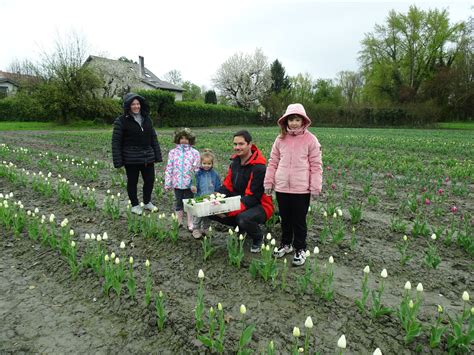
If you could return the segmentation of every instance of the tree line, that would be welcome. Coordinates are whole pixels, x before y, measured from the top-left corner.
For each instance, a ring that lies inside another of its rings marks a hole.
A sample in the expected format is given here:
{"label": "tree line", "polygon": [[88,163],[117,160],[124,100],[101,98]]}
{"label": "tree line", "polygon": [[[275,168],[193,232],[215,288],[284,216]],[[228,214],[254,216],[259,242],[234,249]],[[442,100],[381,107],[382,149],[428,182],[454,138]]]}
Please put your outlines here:
{"label": "tree line", "polygon": [[[253,54],[237,53],[230,57],[218,68],[212,81],[216,90],[208,90],[182,78],[180,70],[172,70],[164,75],[164,79],[185,89],[183,101],[234,106],[247,111],[258,111],[263,123],[275,122],[290,102],[301,102],[311,114],[323,123],[335,123],[343,125],[402,124],[410,125],[411,121],[424,124],[441,120],[470,120],[473,116],[474,101],[473,20],[471,16],[466,22],[450,23],[447,10],[423,10],[411,5],[407,13],[390,11],[384,23],[375,25],[374,30],[363,37],[359,54],[360,69],[356,71],[340,71],[335,78],[313,78],[307,73],[299,73],[294,76],[287,75],[283,64],[276,58],[271,64],[261,49],[256,49]],[[99,75],[83,64],[87,56],[86,44],[75,34],[66,40],[58,40],[53,53],[44,53],[37,64],[26,60],[13,62],[8,71],[22,74],[20,82],[22,87],[17,96],[18,105],[37,105],[40,113],[50,118],[65,122],[75,118],[106,118],[117,113],[120,107],[115,100],[96,96],[95,92],[104,86],[104,81]],[[118,60],[131,61],[124,56]]]}

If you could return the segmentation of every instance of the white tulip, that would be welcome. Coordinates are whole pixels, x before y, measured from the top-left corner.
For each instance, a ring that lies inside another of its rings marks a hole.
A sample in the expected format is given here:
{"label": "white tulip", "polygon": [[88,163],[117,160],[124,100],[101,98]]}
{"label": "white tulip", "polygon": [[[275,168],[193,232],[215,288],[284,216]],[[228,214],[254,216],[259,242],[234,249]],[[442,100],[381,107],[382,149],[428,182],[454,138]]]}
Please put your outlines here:
{"label": "white tulip", "polygon": [[73,247],[74,248],[76,244],[74,241],[71,241],[71,247]]}
{"label": "white tulip", "polygon": [[272,239],[270,242],[271,245],[274,246],[276,245],[276,243],[275,239]]}
{"label": "white tulip", "polygon": [[314,254],[319,254],[320,251],[318,247],[316,246],[313,251]]}
{"label": "white tulip", "polygon": [[116,255],[113,251],[110,256],[111,259],[115,259]]}
{"label": "white tulip", "polygon": [[55,218],[54,214],[51,214],[49,218],[49,220],[51,223],[54,222]]}
{"label": "white tulip", "polygon": [[147,268],[150,267],[150,261],[147,259],[145,263],[145,265]]}
{"label": "white tulip", "polygon": [[381,273],[381,277],[383,278],[387,278],[388,276],[387,270],[385,269],[383,269]]}
{"label": "white tulip", "polygon": [[307,250],[305,252],[305,257],[308,258],[310,257],[310,252],[311,251]]}
{"label": "white tulip", "polygon": [[404,241],[407,241],[408,239],[407,235],[404,235],[403,238]]}
{"label": "white tulip", "polygon": [[466,291],[464,291],[462,295],[462,300],[466,302],[468,302],[470,298],[468,292]]}
{"label": "white tulip", "polygon": [[300,330],[298,327],[294,327],[293,332],[293,336],[295,337],[299,337],[301,335]]}
{"label": "white tulip", "polygon": [[102,238],[99,233],[96,238],[96,239],[99,243],[102,239]]}
{"label": "white tulip", "polygon": [[413,300],[410,300],[409,303],[409,307],[411,310],[414,306],[414,304]]}
{"label": "white tulip", "polygon": [[339,339],[337,343],[337,346],[342,349],[345,349],[347,345],[346,338],[344,334],[339,338]]}
{"label": "white tulip", "polygon": [[341,209],[337,209],[337,214],[340,216],[342,216],[342,210]]}
{"label": "white tulip", "polygon": [[374,352],[373,351],[373,355],[382,355],[382,353],[380,349],[381,348],[376,348]]}
{"label": "white tulip", "polygon": [[337,217],[337,215],[334,211],[333,216],[333,218],[336,219]]}
{"label": "white tulip", "polygon": [[267,233],[266,238],[269,242],[272,238],[271,233]]}
{"label": "white tulip", "polygon": [[204,273],[202,269],[199,269],[198,273],[198,277],[199,279],[203,279],[204,277]]}
{"label": "white tulip", "polygon": [[108,236],[107,232],[104,232],[103,236],[102,237],[103,240],[108,240]]}
{"label": "white tulip", "polygon": [[109,255],[105,255],[104,259],[107,263],[110,259],[109,258]]}
{"label": "white tulip", "polygon": [[95,234],[93,233],[91,233],[91,237],[90,235],[91,240],[95,240],[96,238]]}
{"label": "white tulip", "polygon": [[369,274],[370,272],[370,268],[368,264],[364,269],[365,270],[363,270],[365,274]]}
{"label": "white tulip", "polygon": [[84,238],[86,239],[84,240],[90,240],[90,235],[87,233],[86,233]]}
{"label": "white tulip", "polygon": [[407,281],[404,286],[404,289],[407,290],[411,290],[411,285],[410,281]]}
{"label": "white tulip", "polygon": [[237,234],[239,232],[239,228],[237,225],[236,228],[234,230]]}
{"label": "white tulip", "polygon": [[436,240],[437,237],[435,233],[434,232],[431,236],[432,241],[433,240]]}
{"label": "white tulip", "polygon": [[313,324],[312,319],[309,315],[306,319],[305,323],[305,327],[309,329],[313,328]]}
{"label": "white tulip", "polygon": [[333,256],[330,256],[329,259],[329,263],[332,264],[334,263],[334,259]]}
{"label": "white tulip", "polygon": [[247,312],[245,305],[243,304],[241,304],[240,308],[240,312],[242,315],[246,314],[246,310]]}
{"label": "white tulip", "polygon": [[123,241],[120,243],[120,248],[123,249],[124,249],[126,245],[125,244]]}
{"label": "white tulip", "polygon": [[134,260],[132,256],[130,256],[129,261],[130,264],[133,264]]}
{"label": "white tulip", "polygon": [[116,265],[120,264],[120,260],[117,256],[115,259],[115,264],[118,264]]}
{"label": "white tulip", "polygon": [[424,289],[423,288],[422,283],[418,283],[416,289],[418,292],[423,292]]}
{"label": "white tulip", "polygon": [[242,241],[244,240],[244,238],[243,234],[240,234],[239,236],[239,240]]}
{"label": "white tulip", "polygon": [[74,230],[70,229],[69,233],[71,237],[72,236],[74,235]]}

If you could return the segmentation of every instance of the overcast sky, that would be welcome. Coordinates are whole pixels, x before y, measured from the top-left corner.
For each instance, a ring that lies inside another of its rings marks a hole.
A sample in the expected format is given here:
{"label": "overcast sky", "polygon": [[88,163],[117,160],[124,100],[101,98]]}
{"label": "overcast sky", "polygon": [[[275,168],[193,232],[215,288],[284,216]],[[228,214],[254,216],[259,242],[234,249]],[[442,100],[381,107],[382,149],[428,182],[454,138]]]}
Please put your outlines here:
{"label": "overcast sky", "polygon": [[473,13],[473,1],[464,0],[398,1],[374,0],[370,1],[266,0],[143,0],[139,1],[71,0],[0,0],[0,70],[5,70],[14,59],[38,59],[41,51],[51,51],[55,40],[60,36],[76,31],[88,43],[89,53],[115,59],[123,55],[138,62],[138,55],[144,56],[146,67],[162,79],[164,74],[173,69],[179,70],[184,80],[188,80],[200,86],[212,87],[212,78],[221,64],[236,52],[253,53],[258,46],[271,62],[279,58],[289,76],[307,72],[314,78],[334,78],[340,70],[358,70],[357,56],[364,34],[373,31],[375,24],[383,24],[390,10],[406,12],[412,3],[425,10],[431,8],[448,9],[452,23],[467,20]]}

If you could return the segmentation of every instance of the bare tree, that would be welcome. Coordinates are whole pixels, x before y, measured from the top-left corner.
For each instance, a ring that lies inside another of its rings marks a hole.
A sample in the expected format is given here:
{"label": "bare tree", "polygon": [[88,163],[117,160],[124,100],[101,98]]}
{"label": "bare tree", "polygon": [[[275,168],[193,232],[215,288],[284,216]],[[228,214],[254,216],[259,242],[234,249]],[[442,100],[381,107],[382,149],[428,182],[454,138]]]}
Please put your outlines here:
{"label": "bare tree", "polygon": [[271,86],[271,74],[267,58],[258,47],[253,55],[245,54],[241,52],[235,54],[221,65],[213,79],[213,83],[223,96],[232,103],[243,109],[249,109],[258,106],[261,102]]}
{"label": "bare tree", "polygon": [[174,69],[168,72],[164,75],[164,79],[174,85],[180,85],[183,83],[181,71]]}

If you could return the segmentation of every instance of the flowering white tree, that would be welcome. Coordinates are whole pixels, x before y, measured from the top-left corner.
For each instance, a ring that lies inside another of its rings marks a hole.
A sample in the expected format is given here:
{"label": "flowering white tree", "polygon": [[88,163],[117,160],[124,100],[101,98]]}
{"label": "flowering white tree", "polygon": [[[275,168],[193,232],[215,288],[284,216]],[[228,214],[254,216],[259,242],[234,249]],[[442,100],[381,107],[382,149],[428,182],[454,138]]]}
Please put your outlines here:
{"label": "flowering white tree", "polygon": [[271,86],[271,73],[267,58],[258,47],[253,55],[245,54],[241,52],[235,54],[225,61],[218,70],[212,81],[221,94],[232,103],[243,109],[248,109],[258,106],[260,102]]}

